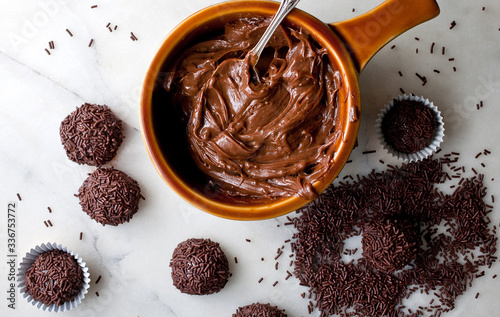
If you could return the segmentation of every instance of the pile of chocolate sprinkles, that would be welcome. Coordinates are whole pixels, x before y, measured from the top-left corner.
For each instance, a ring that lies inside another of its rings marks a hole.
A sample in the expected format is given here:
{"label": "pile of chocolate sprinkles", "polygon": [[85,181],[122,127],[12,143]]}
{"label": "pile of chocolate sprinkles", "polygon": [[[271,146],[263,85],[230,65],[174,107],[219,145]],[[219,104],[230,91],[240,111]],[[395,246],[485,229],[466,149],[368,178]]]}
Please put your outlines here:
{"label": "pile of chocolate sprinkles", "polygon": [[173,285],[183,293],[194,295],[206,295],[219,292],[226,284],[230,276],[228,260],[221,248],[219,244],[208,239],[202,239],[192,238],[178,244],[173,253],[170,263]]}
{"label": "pile of chocolate sprinkles", "polygon": [[138,210],[139,201],[142,197],[140,188],[137,182],[122,171],[112,168],[99,168],[90,174],[79,189],[78,196],[82,210],[95,220],[103,225],[111,225],[115,226],[129,221]]}
{"label": "pile of chocolate sprinkles", "polygon": [[79,293],[83,283],[83,273],[75,258],[66,252],[56,249],[40,254],[26,274],[26,291],[33,299],[42,303],[48,306],[54,304],[58,306],[73,300],[75,296]]}
{"label": "pile of chocolate sprinkles", "polygon": [[287,317],[287,315],[283,309],[279,309],[277,306],[273,306],[268,303],[263,304],[259,303],[254,303],[243,307],[239,307],[236,312],[231,317]]}
{"label": "pile of chocolate sprinkles", "polygon": [[[310,302],[309,313],[315,307],[321,311],[321,316],[339,315],[345,316],[438,316],[454,308],[455,299],[466,291],[474,279],[485,275],[483,267],[490,267],[496,260],[496,226],[492,226],[488,217],[493,207],[485,202],[486,192],[482,175],[478,174],[470,178],[462,177],[465,167],[457,166],[458,157],[456,152],[437,159],[431,158],[397,167],[389,165],[389,170],[382,172],[373,172],[366,176],[357,176],[353,182],[339,181],[337,186],[331,186],[315,201],[299,211],[299,216],[291,220],[297,231],[291,244],[295,259],[294,275],[308,288],[315,303]],[[360,235],[363,240],[363,256],[348,263],[341,261],[345,240]],[[417,291],[428,297],[428,304],[410,308],[405,306],[408,299]],[[448,180],[454,182],[454,192],[446,193],[441,189]]]}
{"label": "pile of chocolate sprinkles", "polygon": [[382,133],[387,144],[400,152],[409,154],[417,152],[427,147],[433,141],[435,132],[439,125],[435,112],[420,101],[404,100],[400,100],[394,99],[393,106],[388,110],[381,123],[381,127]]}
{"label": "pile of chocolate sprinkles", "polygon": [[98,105],[86,103],[70,114],[61,122],[60,129],[60,135],[63,146],[69,159],[79,164],[86,164],[94,166],[100,166],[107,163],[113,159],[124,138],[121,120],[117,119],[109,108],[105,105]]}

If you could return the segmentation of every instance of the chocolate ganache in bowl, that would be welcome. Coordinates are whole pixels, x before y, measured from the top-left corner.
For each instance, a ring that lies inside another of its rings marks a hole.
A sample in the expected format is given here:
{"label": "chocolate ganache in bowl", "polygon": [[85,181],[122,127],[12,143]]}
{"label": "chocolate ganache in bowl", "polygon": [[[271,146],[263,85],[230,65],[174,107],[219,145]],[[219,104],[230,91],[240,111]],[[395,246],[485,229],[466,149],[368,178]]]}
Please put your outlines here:
{"label": "chocolate ganache in bowl", "polygon": [[[398,12],[405,21],[382,33],[373,44],[358,48],[352,38],[352,20],[329,25],[296,8],[288,15],[268,43],[256,66],[259,74],[258,78],[252,75],[249,51],[254,47],[267,27],[279,4],[271,1],[229,1],[206,8],[196,13],[177,26],[166,38],[155,56],[145,79],[141,99],[141,126],[146,147],[157,170],[174,191],[193,205],[209,213],[230,219],[255,220],[279,216],[300,208],[318,196],[336,177],[347,161],[356,141],[360,111],[360,95],[357,79],[359,73],[371,57],[392,38],[413,26],[435,16],[436,11],[408,21],[408,11],[422,6],[408,0]],[[374,20],[373,14],[390,8],[391,0],[361,17],[354,24],[361,25]],[[424,1],[435,4],[435,0]]]}
{"label": "chocolate ganache in bowl", "polygon": [[259,18],[242,18],[226,25],[224,34],[190,47],[179,58],[163,82],[163,86],[170,95],[170,104],[177,108],[185,126],[186,143],[198,168],[209,177],[207,185],[226,196],[233,197],[243,196],[253,199],[270,199],[297,195],[312,199],[317,194],[311,184],[327,172],[334,154],[331,146],[341,135],[335,132],[338,88],[341,84],[340,73],[329,64],[325,49],[318,46],[304,29],[279,28],[270,41],[258,65],[260,80],[251,77],[248,51],[254,47],[269,23],[269,19]]}

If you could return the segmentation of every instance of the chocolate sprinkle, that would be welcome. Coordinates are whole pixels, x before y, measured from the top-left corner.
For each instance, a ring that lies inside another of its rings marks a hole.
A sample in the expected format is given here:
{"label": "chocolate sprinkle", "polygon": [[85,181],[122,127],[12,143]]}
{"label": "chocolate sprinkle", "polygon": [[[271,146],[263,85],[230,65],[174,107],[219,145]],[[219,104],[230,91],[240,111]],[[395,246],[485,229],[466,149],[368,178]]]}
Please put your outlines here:
{"label": "chocolate sprinkle", "polygon": [[394,99],[393,107],[388,110],[381,123],[381,130],[387,144],[396,150],[403,153],[415,153],[427,147],[432,141],[439,124],[436,118],[435,112],[420,101],[400,100]]}
{"label": "chocolate sprinkle", "polygon": [[[494,255],[496,251],[497,237],[489,226],[488,214],[492,210],[483,201],[486,191],[480,175],[470,178],[464,178],[451,195],[441,192],[435,185],[445,183],[449,176],[443,168],[456,164],[458,157],[449,155],[439,159],[428,159],[403,165],[399,167],[394,166],[383,172],[354,177],[358,180],[352,183],[339,182],[338,186],[331,186],[315,201],[299,211],[298,217],[292,220],[297,231],[291,244],[295,257],[294,275],[300,280],[301,285],[307,286],[322,316],[336,315],[365,317],[372,316],[423,316],[418,311],[425,311],[427,316],[438,316],[454,308],[455,299],[466,291],[475,279],[485,274],[479,272],[481,267],[490,267],[498,259]],[[405,247],[410,246],[410,254],[402,255],[399,262],[394,260],[398,255],[384,253],[382,248],[381,258],[375,260],[367,256],[366,244],[372,249],[372,256],[377,252],[374,244],[364,243],[363,257],[345,264],[341,259],[345,239],[361,235],[364,240],[366,232],[374,229],[383,231],[376,240],[382,241],[382,235],[390,239],[385,244],[392,244],[396,252],[406,252]],[[435,297],[436,302],[411,311],[401,303],[417,291]],[[392,231],[405,235],[401,239],[387,234]],[[386,273],[404,265],[404,269]]]}
{"label": "chocolate sprinkle", "polygon": [[268,303],[262,304],[257,302],[247,306],[239,307],[236,312],[231,317],[288,317],[284,310],[280,309],[276,306],[272,306]]}
{"label": "chocolate sprinkle", "polygon": [[138,210],[139,201],[141,200],[140,187],[136,181],[123,172],[113,168],[97,168],[83,183],[76,196],[79,197],[82,210],[86,213],[93,219],[103,225],[111,225],[115,226],[129,221]]}
{"label": "chocolate sprinkle", "polygon": [[68,253],[60,250],[51,250],[39,255],[26,274],[26,292],[34,299],[48,306],[54,304],[58,306],[73,300],[75,296],[79,293],[83,282],[83,273],[75,258]]}
{"label": "chocolate sprinkle", "polygon": [[219,292],[227,283],[229,276],[229,267],[227,259],[219,244],[208,239],[200,239],[192,238],[178,244],[174,251],[170,264],[172,270],[171,274],[173,281],[173,285],[183,293],[194,295],[205,295]]}
{"label": "chocolate sprinkle", "polygon": [[60,135],[63,146],[69,159],[80,164],[86,164],[94,166],[100,166],[107,163],[113,159],[124,138],[121,120],[117,119],[109,108],[105,105],[98,105],[85,103],[67,116],[61,123],[60,128]]}

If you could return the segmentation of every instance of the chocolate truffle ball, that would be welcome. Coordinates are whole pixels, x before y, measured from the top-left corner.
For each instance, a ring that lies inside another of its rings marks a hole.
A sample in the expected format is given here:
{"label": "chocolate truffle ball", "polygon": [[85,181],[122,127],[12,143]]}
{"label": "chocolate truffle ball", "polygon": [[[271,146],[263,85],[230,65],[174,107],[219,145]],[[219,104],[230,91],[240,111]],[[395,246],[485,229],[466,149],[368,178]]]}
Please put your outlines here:
{"label": "chocolate truffle ball", "polygon": [[26,293],[30,295],[33,299],[42,303],[48,306],[54,304],[58,306],[71,301],[79,293],[83,283],[83,271],[73,256],[66,252],[56,249],[40,254],[26,273]]}
{"label": "chocolate truffle ball", "polygon": [[97,105],[85,103],[70,114],[61,122],[60,129],[60,135],[63,146],[69,159],[79,164],[86,164],[94,166],[100,166],[107,163],[113,159],[124,137],[123,133],[121,120],[118,120],[106,105]]}
{"label": "chocolate truffle ball", "polygon": [[381,130],[385,140],[388,145],[393,147],[397,151],[408,154],[415,153],[429,146],[434,139],[436,131],[439,126],[439,122],[436,117],[435,111],[422,102],[417,100],[394,100],[394,104],[387,112],[381,122]]}
{"label": "chocolate truffle ball", "polygon": [[418,254],[420,243],[420,235],[418,229],[412,222],[402,219],[383,218],[369,222],[363,227],[363,235],[362,239],[363,255],[371,266],[380,271],[386,273],[392,273],[401,269],[415,259]]}
{"label": "chocolate truffle ball", "polygon": [[123,172],[113,168],[98,168],[84,181],[76,196],[79,197],[82,210],[95,220],[103,225],[111,225],[115,226],[129,221],[138,210],[140,198],[142,198],[139,185],[136,181]]}
{"label": "chocolate truffle ball", "polygon": [[208,239],[198,239],[192,238],[178,244],[174,251],[170,264],[172,270],[171,274],[173,281],[173,285],[183,293],[194,295],[205,295],[219,292],[227,283],[229,276],[229,268],[228,261],[219,244]]}
{"label": "chocolate truffle ball", "polygon": [[276,306],[272,306],[269,304],[254,303],[243,307],[239,307],[236,313],[231,316],[233,317],[287,317],[285,311],[280,309]]}

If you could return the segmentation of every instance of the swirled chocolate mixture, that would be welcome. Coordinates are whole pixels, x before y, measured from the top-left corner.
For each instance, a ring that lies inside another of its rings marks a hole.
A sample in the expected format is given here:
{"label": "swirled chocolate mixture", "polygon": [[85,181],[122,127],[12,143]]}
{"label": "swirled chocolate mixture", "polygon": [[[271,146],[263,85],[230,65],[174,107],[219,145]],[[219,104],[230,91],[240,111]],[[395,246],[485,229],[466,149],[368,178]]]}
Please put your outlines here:
{"label": "swirled chocolate mixture", "polygon": [[257,65],[259,76],[252,76],[249,50],[253,48],[269,23],[268,19],[244,18],[226,25],[224,34],[196,44],[183,53],[163,83],[164,88],[170,93],[175,106],[182,108],[190,151],[198,167],[210,177],[219,190],[230,196],[245,196],[255,198],[289,197],[296,195],[309,198],[315,197],[316,193],[312,185],[328,172],[335,153],[332,145],[341,136],[336,131],[337,92],[341,85],[341,74],[329,64],[326,49],[319,47],[305,30],[282,27],[274,34]]}

